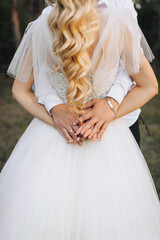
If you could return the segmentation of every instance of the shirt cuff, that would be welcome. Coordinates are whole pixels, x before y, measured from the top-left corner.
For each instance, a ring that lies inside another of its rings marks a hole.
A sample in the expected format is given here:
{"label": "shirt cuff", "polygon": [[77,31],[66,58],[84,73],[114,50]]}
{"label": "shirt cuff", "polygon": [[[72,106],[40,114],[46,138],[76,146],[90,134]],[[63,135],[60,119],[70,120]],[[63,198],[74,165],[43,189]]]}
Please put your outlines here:
{"label": "shirt cuff", "polygon": [[110,97],[116,100],[119,104],[119,106],[122,102],[125,96],[124,93],[123,89],[118,85],[113,85],[107,93],[107,97]]}
{"label": "shirt cuff", "polygon": [[53,95],[55,94],[51,94],[49,95],[43,99],[39,98],[38,101],[39,103],[44,105],[49,114],[51,115],[51,114],[50,110],[54,107],[60,104],[64,104],[62,100],[57,96]]}

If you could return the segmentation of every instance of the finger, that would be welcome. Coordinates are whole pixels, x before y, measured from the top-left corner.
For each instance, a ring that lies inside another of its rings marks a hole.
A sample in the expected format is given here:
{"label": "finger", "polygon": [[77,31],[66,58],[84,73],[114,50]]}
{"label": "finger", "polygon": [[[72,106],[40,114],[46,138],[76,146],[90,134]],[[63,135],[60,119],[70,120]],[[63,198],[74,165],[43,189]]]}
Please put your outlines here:
{"label": "finger", "polygon": [[97,122],[97,123],[94,127],[90,134],[89,138],[92,138],[97,132],[98,134],[98,132],[103,125],[104,123],[104,121],[101,121]]}
{"label": "finger", "polygon": [[103,135],[109,124],[110,123],[105,123],[102,127],[99,133],[98,134],[98,140],[101,140]]}
{"label": "finger", "polygon": [[75,143],[79,142],[80,138],[81,137],[77,137],[77,136],[73,129],[69,129],[71,130],[68,130],[68,132],[72,138],[73,139],[73,143]]}
{"label": "finger", "polygon": [[89,136],[91,134],[92,130],[90,128],[88,131],[87,130],[83,136],[85,138]]}
{"label": "finger", "polygon": [[83,125],[83,122],[81,118],[79,118],[75,120],[72,124],[73,127],[78,126],[78,125],[81,126]]}
{"label": "finger", "polygon": [[83,137],[81,137],[81,141],[83,142],[88,138]]}
{"label": "finger", "polygon": [[90,111],[86,114],[84,114],[84,115],[80,117],[80,121],[83,122],[89,120],[91,117],[92,119],[93,113],[92,109],[91,111]]}
{"label": "finger", "polygon": [[79,141],[78,144],[81,146],[83,146],[83,141]]}
{"label": "finger", "polygon": [[84,108],[89,108],[91,107],[95,104],[96,100],[94,99],[84,104]]}
{"label": "finger", "polygon": [[77,135],[80,134],[80,133],[83,128],[87,123],[88,122],[84,123],[81,127],[80,126],[76,132]]}
{"label": "finger", "polygon": [[93,125],[97,123],[97,117],[93,117],[92,119],[87,122],[86,122],[85,126],[82,126],[82,129],[80,133],[81,134],[83,135],[86,131],[90,129]]}
{"label": "finger", "polygon": [[[90,128],[92,132],[93,129],[95,127],[93,126]],[[89,136],[88,135],[87,139],[90,140]]]}
{"label": "finger", "polygon": [[69,143],[73,143],[73,139],[72,138],[68,132],[64,127],[62,130],[62,134],[66,140],[68,144]]}
{"label": "finger", "polygon": [[77,124],[76,126],[72,126],[73,131],[74,129],[75,135],[76,133],[76,132],[78,129],[79,128]]}
{"label": "finger", "polygon": [[97,138],[97,133],[93,136],[92,141],[95,142]]}
{"label": "finger", "polygon": [[89,139],[82,136],[80,139],[79,144],[80,142],[82,147],[84,141],[88,140]]}
{"label": "finger", "polygon": [[72,125],[75,126],[79,124],[80,120],[80,118],[78,118],[75,120],[74,121]]}
{"label": "finger", "polygon": [[84,114],[82,115],[84,115],[88,113],[93,109],[91,108],[85,108],[84,110]]}
{"label": "finger", "polygon": [[79,119],[79,125],[80,127],[84,124],[83,123],[82,119]]}
{"label": "finger", "polygon": [[78,138],[77,137],[75,134],[74,130],[70,127],[68,128],[66,128],[66,129],[71,137],[74,139]]}

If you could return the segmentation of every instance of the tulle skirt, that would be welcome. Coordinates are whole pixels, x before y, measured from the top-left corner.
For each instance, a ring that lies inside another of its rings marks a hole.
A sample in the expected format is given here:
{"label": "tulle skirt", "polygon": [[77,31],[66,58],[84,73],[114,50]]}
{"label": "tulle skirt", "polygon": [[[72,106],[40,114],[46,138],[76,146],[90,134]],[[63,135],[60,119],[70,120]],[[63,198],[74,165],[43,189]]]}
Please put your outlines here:
{"label": "tulle skirt", "polygon": [[39,120],[35,117],[20,139],[7,162],[0,173],[0,239],[3,240],[160,240],[160,203],[158,197],[150,172],[141,152],[134,138],[123,119],[116,120],[111,123],[103,136],[102,140],[94,143],[89,140],[85,142],[83,147],[67,143],[57,130]]}

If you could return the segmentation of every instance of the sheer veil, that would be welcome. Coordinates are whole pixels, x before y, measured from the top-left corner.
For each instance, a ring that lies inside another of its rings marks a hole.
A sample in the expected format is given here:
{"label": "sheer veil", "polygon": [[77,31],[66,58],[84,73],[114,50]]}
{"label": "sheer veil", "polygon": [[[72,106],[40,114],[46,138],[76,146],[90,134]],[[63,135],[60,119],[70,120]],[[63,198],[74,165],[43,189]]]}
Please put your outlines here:
{"label": "sheer veil", "polygon": [[[91,72],[94,90],[98,96],[108,91],[114,82],[117,71],[119,67],[125,67],[129,75],[139,72],[141,61],[140,52],[143,52],[147,59],[151,62],[154,58],[151,50],[138,24],[137,17],[137,13],[134,8],[133,2],[130,0],[100,0],[98,4],[99,6],[101,4],[105,6],[99,8],[102,10],[99,16],[100,23],[99,36],[99,40],[93,52]],[[9,67],[7,73],[18,80],[23,82],[27,82],[31,71],[34,70],[35,92],[36,97],[43,98],[46,93],[47,95],[47,88],[45,92],[44,89],[45,81],[52,82],[52,74],[54,74],[54,68],[60,63],[52,51],[52,44],[54,40],[54,35],[50,30],[48,24],[48,17],[54,6],[48,6],[36,20],[30,23],[26,29],[24,36],[18,49],[17,50]]]}
{"label": "sheer veil", "polygon": [[[132,0],[100,0],[97,5],[102,5],[101,9],[102,11],[100,18],[101,25],[100,30],[100,39],[97,45],[92,58],[93,85],[95,92],[99,95],[106,92],[112,85],[115,79],[116,74],[119,68],[125,68],[128,74],[132,75],[139,72],[139,70],[141,63],[141,53],[143,53],[150,63],[154,58],[154,56],[139,26],[137,18],[137,13],[134,7]],[[98,63],[97,59],[101,54],[101,59]]]}

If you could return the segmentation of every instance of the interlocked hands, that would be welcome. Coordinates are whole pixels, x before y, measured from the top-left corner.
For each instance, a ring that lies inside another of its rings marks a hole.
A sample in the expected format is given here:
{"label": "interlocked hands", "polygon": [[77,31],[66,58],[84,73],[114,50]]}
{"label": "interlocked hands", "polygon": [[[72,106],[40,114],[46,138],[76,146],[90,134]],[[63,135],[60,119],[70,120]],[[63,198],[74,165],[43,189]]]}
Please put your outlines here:
{"label": "interlocked hands", "polygon": [[[96,139],[101,140],[103,135],[109,124],[115,117],[115,113],[114,113],[105,99],[95,99],[88,102],[86,103],[84,107],[84,113],[85,114],[80,117],[77,116],[77,114],[71,112],[65,104],[62,104],[58,105],[51,109],[51,111],[53,118],[54,123],[56,128],[65,139],[66,139],[67,143],[77,143],[81,146],[83,145],[83,141],[90,139],[95,143]],[[113,105],[116,112],[119,106],[117,102],[113,99],[109,98]]]}

